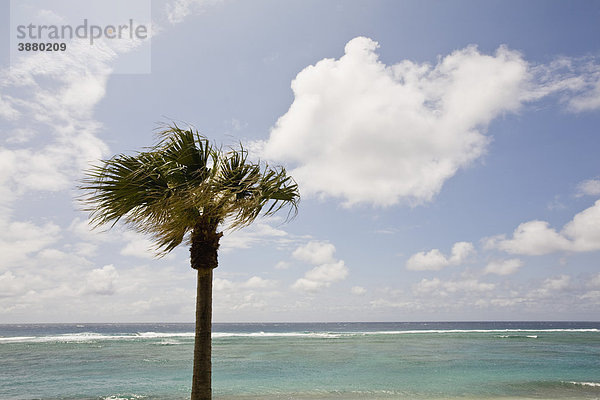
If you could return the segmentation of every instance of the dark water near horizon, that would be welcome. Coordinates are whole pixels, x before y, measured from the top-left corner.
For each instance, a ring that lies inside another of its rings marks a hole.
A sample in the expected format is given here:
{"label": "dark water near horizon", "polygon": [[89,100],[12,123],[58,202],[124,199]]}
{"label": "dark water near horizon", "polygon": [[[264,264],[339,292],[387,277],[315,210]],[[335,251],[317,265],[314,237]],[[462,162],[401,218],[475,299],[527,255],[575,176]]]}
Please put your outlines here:
{"label": "dark water near horizon", "polygon": [[[417,323],[307,323],[213,324],[213,399],[569,399],[600,399],[600,322],[421,322]],[[0,400],[76,400],[187,399],[190,391],[194,324],[16,324],[0,326]]]}

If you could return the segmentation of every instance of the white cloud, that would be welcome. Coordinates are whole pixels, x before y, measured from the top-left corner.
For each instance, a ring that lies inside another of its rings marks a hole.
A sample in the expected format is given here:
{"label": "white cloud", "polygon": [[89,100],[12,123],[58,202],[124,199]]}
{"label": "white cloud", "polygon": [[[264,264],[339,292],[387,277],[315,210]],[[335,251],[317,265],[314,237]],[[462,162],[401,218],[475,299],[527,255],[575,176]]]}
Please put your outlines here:
{"label": "white cloud", "polygon": [[462,263],[470,256],[475,253],[474,247],[472,243],[468,242],[458,242],[453,245],[451,252],[450,264],[457,265]]}
{"label": "white cloud", "polygon": [[571,250],[579,252],[600,250],[600,200],[597,200],[593,206],[586,209],[574,216],[573,220],[566,224],[563,229],[563,234],[572,240]]}
{"label": "white cloud", "polygon": [[285,261],[279,261],[274,267],[275,269],[280,270],[285,270],[290,268],[290,263]]}
{"label": "white cloud", "polygon": [[561,275],[561,276],[549,278],[545,279],[541,286],[537,289],[529,293],[529,298],[533,299],[538,298],[542,298],[554,296],[559,292],[563,291],[569,288],[571,284],[571,278],[567,275]]}
{"label": "white cloud", "polygon": [[449,292],[467,291],[482,292],[490,291],[495,288],[495,284],[490,283],[480,282],[474,279],[468,279],[461,281],[452,281],[444,283],[444,288]]}
{"label": "white cloud", "polygon": [[485,244],[486,248],[496,248],[513,254],[540,255],[562,250],[567,250],[570,245],[568,240],[553,229],[549,227],[549,223],[544,221],[534,220],[519,225],[513,233],[512,239],[506,239],[504,235],[486,239]]}
{"label": "white cloud", "polygon": [[411,301],[393,301],[386,299],[380,298],[369,302],[370,306],[374,309],[386,308],[401,309],[413,309],[413,310],[421,308],[421,305],[415,302]]}
{"label": "white cloud", "polygon": [[484,274],[509,275],[515,273],[523,264],[521,260],[517,259],[509,259],[505,260],[495,260],[488,263],[484,270]]}
{"label": "white cloud", "polygon": [[[240,230],[225,231],[220,243],[220,250],[226,252],[236,249],[244,249],[259,245],[269,244],[282,245],[286,244],[292,240],[288,238],[288,234],[283,230],[274,227],[270,225],[265,221],[256,221],[251,225]],[[270,218],[270,222],[276,222],[280,219],[274,218]]]}
{"label": "white cloud", "polygon": [[492,290],[495,288],[495,284],[480,282],[475,279],[470,279],[447,281],[442,281],[438,278],[434,278],[432,279],[423,279],[417,284],[413,286],[413,291],[418,294],[427,294],[429,295],[434,294],[437,296],[447,296],[448,294],[460,292],[487,292]]}
{"label": "white cloud", "polygon": [[233,282],[229,280],[215,277],[213,280],[213,290],[217,292],[221,291],[225,291],[234,289],[235,286]]}
{"label": "white cloud", "polygon": [[174,23],[179,23],[183,21],[187,16],[193,13],[197,13],[202,11],[205,7],[219,2],[222,0],[175,0],[166,4],[166,11],[169,22]]}
{"label": "white cloud", "polygon": [[440,270],[449,265],[448,259],[437,249],[433,249],[428,252],[421,252],[417,253],[410,257],[406,264],[406,268],[410,270]]}
{"label": "white cloud", "polygon": [[560,251],[584,252],[600,250],[600,199],[594,205],[575,215],[573,219],[559,232],[549,226],[548,222],[535,220],[520,224],[515,230],[511,239],[507,239],[504,234],[484,240],[486,248],[496,248],[513,254],[534,255],[542,255]]}
{"label": "white cloud", "polygon": [[122,249],[119,254],[123,255],[130,256],[147,259],[156,259],[156,245],[148,238],[134,232],[131,231],[123,233],[123,239],[129,241]]}
{"label": "white cloud", "polygon": [[115,282],[118,278],[119,274],[113,265],[106,265],[104,267],[92,270],[87,277],[84,293],[104,295],[113,295],[115,292]]}
{"label": "white cloud", "polygon": [[348,269],[345,265],[343,259],[334,263],[328,264],[323,264],[316,267],[312,269],[305,274],[305,278],[313,281],[328,282],[332,282],[339,281],[345,279],[348,273]]}
{"label": "white cloud", "polygon": [[583,88],[579,93],[568,101],[568,105],[572,111],[579,112],[591,111],[600,109],[600,67],[591,62],[583,64],[583,68],[585,68],[585,74],[581,74],[581,79],[584,81]]}
{"label": "white cloud", "polygon": [[16,128],[11,132],[10,136],[6,139],[7,143],[20,144],[25,143],[29,141],[34,137],[36,133],[34,130],[25,128]]}
{"label": "white cloud", "polygon": [[9,222],[0,218],[0,254],[2,254],[0,262],[0,271],[12,267],[18,266],[32,254],[38,252],[53,243],[59,240],[61,231],[60,227],[53,223],[47,223],[41,226],[30,222]]}
{"label": "white cloud", "polygon": [[580,183],[577,188],[577,196],[580,197],[585,195],[594,196],[600,196],[600,179],[590,179]]}
{"label": "white cloud", "polygon": [[599,304],[600,302],[600,291],[596,290],[592,291],[589,291],[579,296],[578,295],[579,299],[584,300],[589,300],[595,303],[595,304]]}
{"label": "white cloud", "polygon": [[363,287],[359,286],[353,286],[351,289],[351,293],[354,295],[360,296],[364,295],[367,291],[368,290]]}
{"label": "white cloud", "polygon": [[0,163],[4,174],[0,183],[8,194],[0,199],[1,207],[10,207],[11,203],[28,192],[45,191],[56,192],[72,189],[82,170],[88,166],[90,161],[99,159],[108,152],[108,147],[97,135],[102,125],[93,119],[94,109],[105,95],[107,82],[112,70],[113,63],[121,54],[131,51],[138,44],[129,44],[124,47],[116,42],[98,41],[93,47],[75,40],[68,43],[69,51],[61,55],[37,52],[29,53],[12,62],[10,68],[0,70],[0,90],[3,94],[0,103],[0,115],[5,121],[4,129],[12,134],[7,139],[8,147],[0,146]]}
{"label": "white cloud", "polygon": [[552,290],[563,290],[569,287],[570,279],[570,277],[566,275],[562,275],[556,278],[549,278],[545,280],[543,285],[543,289]]}
{"label": "white cloud", "polygon": [[13,107],[12,102],[10,97],[3,99],[3,95],[0,95],[0,117],[4,119],[11,120],[17,119],[20,115],[19,111],[18,111]]}
{"label": "white cloud", "polygon": [[327,242],[312,241],[304,245],[299,247],[293,252],[292,256],[297,259],[317,266],[305,273],[304,277],[297,280],[291,287],[294,289],[311,292],[330,286],[333,282],[337,282],[343,280],[347,277],[349,271],[343,260],[336,260],[334,256],[335,250],[335,246]]}
{"label": "white cloud", "polygon": [[298,247],[292,254],[293,257],[299,260],[314,264],[334,263],[334,258],[335,248],[332,243],[315,241],[311,241],[303,246]]}
{"label": "white cloud", "polygon": [[415,204],[431,200],[440,190],[445,181],[485,153],[489,139],[483,134],[489,122],[502,113],[518,110],[522,102],[522,92],[529,76],[526,63],[518,53],[501,46],[493,56],[482,54],[474,47],[465,48],[440,59],[437,65],[419,64],[406,60],[391,66],[381,64],[376,53],[377,43],[365,37],[359,37],[349,41],[340,60],[324,59],[300,72],[292,83],[295,98],[287,113],[279,119],[264,147],[265,158],[297,163],[291,173],[299,182],[304,194],[338,197],[347,205],[363,202],[386,206],[405,201]]}
{"label": "white cloud", "polygon": [[[92,47],[86,40],[71,40],[67,43],[68,51],[61,54],[49,52],[30,52],[22,54],[12,62],[10,68],[0,69],[0,116],[7,124],[3,129],[14,132],[7,142],[14,146],[0,148],[0,157],[9,168],[5,170],[5,185],[18,197],[29,191],[59,191],[72,188],[75,181],[90,162],[102,158],[108,151],[108,147],[97,135],[103,126],[94,119],[94,109],[105,96],[108,81],[119,58],[140,48],[144,41],[125,39],[121,40],[98,39]],[[47,22],[66,21],[56,10],[37,10],[38,17]],[[34,136],[40,140],[28,140]]]}
{"label": "white cloud", "polygon": [[529,87],[529,97],[534,100],[555,93],[559,94],[559,100],[564,103],[569,111],[576,113],[600,109],[600,67],[597,63],[595,57],[588,56],[580,58],[559,57],[548,64],[544,64],[531,67],[531,73],[534,78]]}
{"label": "white cloud", "polygon": [[26,286],[24,281],[18,280],[15,276],[11,271],[7,271],[0,275],[0,298],[5,297],[11,297],[21,293],[25,291]]}
{"label": "white cloud", "polygon": [[324,287],[329,286],[324,282],[314,281],[304,278],[299,278],[292,286],[293,289],[299,290],[307,292],[316,292]]}
{"label": "white cloud", "polygon": [[242,287],[252,289],[261,289],[268,288],[272,287],[276,285],[276,282],[272,280],[265,279],[257,276],[253,276],[241,285]]}
{"label": "white cloud", "polygon": [[558,315],[568,316],[573,315],[579,310],[596,310],[600,298],[598,286],[590,285],[590,279],[574,280],[566,274],[547,278],[531,284],[519,284],[519,288],[510,286],[510,281],[505,281],[501,284],[494,284],[467,277],[447,280],[438,278],[424,279],[412,286],[412,293],[403,293],[399,291],[381,291],[385,296],[369,304],[376,308],[402,308],[408,311],[419,312],[412,315],[435,315],[440,319],[447,318],[451,315],[476,315],[482,319],[489,313],[501,313],[517,312],[521,315],[545,315],[549,318]]}
{"label": "white cloud", "polygon": [[116,227],[109,231],[105,228],[106,229],[92,229],[92,226],[87,219],[82,219],[79,217],[75,217],[72,221],[67,229],[67,230],[75,235],[82,240],[89,242],[97,243],[115,240],[115,231]]}
{"label": "white cloud", "polygon": [[575,111],[579,112],[597,110],[600,106],[600,81],[596,83],[594,88],[583,95],[573,98],[569,103],[570,107]]}
{"label": "white cloud", "polygon": [[449,258],[444,255],[437,249],[430,250],[429,252],[420,252],[411,256],[406,263],[406,268],[410,270],[414,270],[418,271],[429,270],[437,271],[451,265],[458,265],[464,262],[470,255],[474,253],[474,246],[468,242],[458,242],[453,245],[451,255]]}
{"label": "white cloud", "polygon": [[599,288],[600,290],[600,273],[597,273],[588,283],[589,287],[595,288]]}
{"label": "white cloud", "polygon": [[213,286],[214,290],[219,292],[224,291],[231,291],[235,292],[244,289],[259,289],[272,288],[276,286],[277,282],[273,280],[267,279],[262,278],[257,276],[254,276],[243,282],[234,282],[230,280],[215,277],[213,280]]}
{"label": "white cloud", "polygon": [[253,276],[245,281],[233,281],[215,277],[213,281],[214,297],[213,303],[216,310],[215,313],[221,315],[234,311],[253,309],[258,310],[265,308],[272,304],[270,299],[281,296],[281,293],[277,290],[278,282],[276,281],[256,276]]}
{"label": "white cloud", "polygon": [[507,113],[517,112],[525,104],[558,92],[569,108],[575,111],[600,107],[600,67],[593,62],[563,58],[546,65],[534,65],[526,61],[521,54],[501,45],[493,55],[483,54],[473,45],[442,57],[433,65],[405,60],[388,66],[378,60],[378,43],[366,37],[357,37],[347,43],[344,55],[338,59],[323,59],[299,72],[291,85],[294,95],[293,103],[272,129],[269,140],[253,147],[262,149],[263,158],[289,163],[304,195],[339,198],[347,207],[360,202],[387,207],[400,202],[415,205],[432,200],[448,179],[486,153],[490,138],[484,134],[491,121]]}
{"label": "white cloud", "polygon": [[337,282],[345,279],[348,274],[348,269],[345,265],[344,261],[341,260],[334,263],[320,265],[307,272],[304,277],[297,280],[291,287],[295,289],[307,291],[314,291],[331,286],[332,282]]}

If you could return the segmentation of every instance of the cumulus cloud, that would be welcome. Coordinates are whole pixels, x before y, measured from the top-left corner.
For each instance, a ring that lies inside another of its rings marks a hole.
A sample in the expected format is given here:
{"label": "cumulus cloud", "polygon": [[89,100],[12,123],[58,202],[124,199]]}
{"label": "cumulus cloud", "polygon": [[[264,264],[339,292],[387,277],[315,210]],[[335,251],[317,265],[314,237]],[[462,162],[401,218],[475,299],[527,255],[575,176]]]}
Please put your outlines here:
{"label": "cumulus cloud", "polygon": [[300,260],[317,266],[305,273],[304,277],[297,280],[292,286],[292,288],[303,291],[313,292],[323,288],[328,287],[334,282],[344,280],[347,276],[349,271],[343,260],[336,260],[334,256],[335,248],[332,244],[327,242],[312,241],[304,245],[299,247],[292,253],[293,257]]}
{"label": "cumulus cloud", "polygon": [[306,291],[316,291],[322,288],[329,287],[334,282],[344,280],[348,274],[348,269],[345,265],[344,260],[337,261],[339,262],[328,264],[324,264],[316,267],[307,272],[304,277],[297,280],[292,286],[295,289]]}
{"label": "cumulus cloud", "polygon": [[550,227],[548,222],[536,220],[523,223],[518,226],[513,233],[512,238],[507,238],[504,234],[483,240],[486,248],[495,248],[512,254],[535,255],[542,255],[560,251],[583,252],[600,250],[600,199],[594,205],[575,215],[571,221],[566,224],[560,232]]}
{"label": "cumulus cloud", "polygon": [[316,267],[312,269],[305,274],[306,279],[313,281],[326,282],[333,282],[345,279],[348,273],[348,270],[344,263],[343,259],[334,263],[328,264],[323,264]]}
{"label": "cumulus cloud", "polygon": [[340,60],[324,59],[300,72],[292,83],[295,98],[288,111],[279,119],[263,149],[266,158],[287,161],[297,165],[291,172],[300,183],[304,194],[338,197],[347,205],[364,202],[384,206],[395,204],[402,200],[415,204],[431,200],[440,190],[445,181],[485,153],[489,140],[484,134],[486,127],[493,118],[505,112],[516,111],[521,105],[523,88],[528,79],[527,64],[518,53],[501,46],[493,56],[482,54],[474,46],[459,50],[441,59],[437,65],[419,64],[406,60],[391,66],[381,63],[376,52],[378,43],[362,36],[349,41]]}
{"label": "cumulus cloud", "polygon": [[535,220],[520,224],[515,230],[511,239],[506,239],[504,235],[486,239],[486,248],[496,248],[513,254],[536,255],[541,255],[568,249],[571,243],[554,229],[549,227],[549,223],[544,221]]}
{"label": "cumulus cloud", "polygon": [[521,260],[517,259],[508,259],[506,260],[495,260],[488,263],[485,268],[484,271],[485,274],[508,275],[515,273],[523,264]]}
{"label": "cumulus cloud", "polygon": [[115,293],[115,281],[118,279],[119,275],[117,271],[113,265],[107,265],[103,267],[93,270],[88,274],[84,293],[104,295],[111,295]]}
{"label": "cumulus cloud", "polygon": [[314,264],[334,263],[335,246],[327,242],[311,241],[305,245],[298,247],[292,254],[293,257],[299,260]]}
{"label": "cumulus cloud", "polygon": [[563,227],[563,234],[567,237],[571,239],[571,250],[580,252],[600,250],[600,200],[597,200],[593,206],[575,215],[573,219]]}
{"label": "cumulus cloud", "polygon": [[437,249],[430,250],[429,252],[420,252],[412,255],[406,263],[406,268],[410,270],[420,271],[427,270],[431,270],[436,271],[452,265],[458,265],[464,262],[468,257],[474,253],[474,247],[472,243],[466,242],[458,242],[453,245],[450,257],[446,257]]}
{"label": "cumulus cloud", "polygon": [[441,57],[435,65],[404,60],[388,66],[378,59],[378,43],[366,37],[357,37],[346,43],[344,55],[338,59],[324,59],[298,73],[291,85],[294,95],[293,103],[272,129],[268,140],[262,143],[262,154],[264,158],[290,163],[291,173],[299,182],[304,195],[339,198],[347,206],[359,203],[387,206],[399,203],[420,204],[432,200],[448,179],[486,153],[490,139],[485,133],[490,122],[501,115],[518,111],[525,103],[535,101],[554,93],[561,93],[569,108],[575,111],[600,107],[596,102],[600,95],[600,67],[593,63],[563,58],[547,65],[532,65],[519,53],[501,45],[492,55],[482,53],[473,45]]}

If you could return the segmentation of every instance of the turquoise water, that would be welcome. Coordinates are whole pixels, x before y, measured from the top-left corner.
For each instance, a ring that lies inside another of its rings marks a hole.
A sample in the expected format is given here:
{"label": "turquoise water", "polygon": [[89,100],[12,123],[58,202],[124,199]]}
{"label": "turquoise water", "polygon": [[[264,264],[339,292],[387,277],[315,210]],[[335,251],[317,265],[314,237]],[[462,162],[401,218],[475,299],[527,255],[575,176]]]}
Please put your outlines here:
{"label": "turquoise water", "polygon": [[[213,390],[215,399],[538,399],[600,399],[600,323],[485,322],[479,323],[215,324],[213,338]],[[190,391],[193,338],[193,324],[74,324],[70,325],[0,325],[0,400],[53,399],[88,399],[107,400],[130,399],[187,399]]]}

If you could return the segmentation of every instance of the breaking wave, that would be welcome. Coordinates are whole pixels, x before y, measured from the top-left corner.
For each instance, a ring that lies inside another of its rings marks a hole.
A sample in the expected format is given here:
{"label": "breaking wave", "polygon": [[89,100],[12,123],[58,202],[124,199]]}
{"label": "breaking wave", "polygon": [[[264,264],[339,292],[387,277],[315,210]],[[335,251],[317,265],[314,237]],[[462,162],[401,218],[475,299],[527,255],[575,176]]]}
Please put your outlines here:
{"label": "breaking wave", "polygon": [[[255,338],[313,338],[332,339],[378,335],[412,335],[443,334],[494,334],[500,338],[522,338],[535,339],[539,338],[539,334],[556,332],[591,333],[600,333],[599,329],[475,329],[471,330],[461,329],[450,329],[446,330],[406,330],[384,331],[340,332],[231,332],[212,332],[213,339],[220,339],[240,337]],[[190,339],[194,337],[194,332],[150,332],[143,332],[120,334],[107,334],[91,332],[58,334],[59,335],[0,337],[0,344],[19,343],[47,343],[51,342],[68,343],[80,343],[116,340],[141,340],[164,339]],[[175,342],[163,342],[167,344],[180,344]]]}

